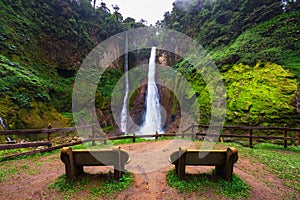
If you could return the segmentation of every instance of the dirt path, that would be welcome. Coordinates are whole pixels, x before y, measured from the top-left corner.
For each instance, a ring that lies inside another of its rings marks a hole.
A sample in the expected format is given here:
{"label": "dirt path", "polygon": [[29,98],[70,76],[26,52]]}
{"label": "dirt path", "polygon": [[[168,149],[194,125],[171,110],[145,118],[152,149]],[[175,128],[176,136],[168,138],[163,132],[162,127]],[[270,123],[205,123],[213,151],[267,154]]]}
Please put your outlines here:
{"label": "dirt path", "polygon": [[[136,200],[145,199],[149,200],[172,199],[225,199],[224,197],[208,192],[200,195],[197,193],[183,194],[174,189],[169,187],[166,182],[166,172],[173,168],[168,162],[168,157],[172,151],[172,147],[168,146],[169,141],[159,141],[154,142],[131,144],[121,145],[121,148],[131,152],[136,156],[128,166],[126,166],[127,170],[134,172],[134,185],[128,189],[116,195],[114,199],[121,199]],[[0,199],[10,199],[14,200],[25,199],[61,199],[61,195],[47,188],[49,184],[53,183],[60,175],[64,174],[64,165],[60,160],[58,154],[48,156],[35,158],[29,160],[9,161],[0,163],[0,170],[7,169],[18,170],[15,174],[0,183]],[[250,199],[270,199],[274,200],[278,199],[286,199],[289,189],[282,184],[282,181],[266,170],[264,165],[259,163],[252,164],[255,162],[244,157],[240,156],[239,160],[235,165],[234,172],[251,185],[251,195]],[[210,171],[213,167],[187,167],[187,173],[201,173]],[[84,169],[88,173],[96,173],[103,170],[103,168],[89,167]],[[81,199],[89,194],[89,191],[84,191],[80,193],[77,199]],[[141,156],[146,152],[156,152],[154,158],[149,155]],[[155,165],[157,169],[149,167]],[[112,168],[107,167],[107,171]],[[193,149],[194,143],[191,147]]]}

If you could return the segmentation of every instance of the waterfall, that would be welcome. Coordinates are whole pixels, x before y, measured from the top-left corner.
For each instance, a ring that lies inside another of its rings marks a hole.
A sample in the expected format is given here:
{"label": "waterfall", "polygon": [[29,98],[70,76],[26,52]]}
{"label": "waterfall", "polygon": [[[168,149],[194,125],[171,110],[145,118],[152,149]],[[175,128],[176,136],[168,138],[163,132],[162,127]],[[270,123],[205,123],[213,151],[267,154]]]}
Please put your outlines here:
{"label": "waterfall", "polygon": [[7,129],[2,118],[0,116],[0,124],[3,128],[4,130],[8,130]]}
{"label": "waterfall", "polygon": [[125,87],[124,100],[122,109],[121,114],[121,131],[127,134],[127,104],[128,100],[129,86],[128,67],[128,33],[126,32],[125,50],[125,59],[124,63],[125,81]]}
{"label": "waterfall", "polygon": [[8,142],[13,142],[13,140],[9,137],[11,136],[8,136],[6,137]]}
{"label": "waterfall", "polygon": [[155,74],[156,68],[155,64],[156,52],[156,47],[152,47],[149,61],[148,80],[148,84],[146,100],[146,109],[145,120],[139,132],[139,134],[145,135],[148,134],[155,134],[156,132],[161,133],[163,132],[161,126],[161,112],[160,114],[161,109],[160,105],[159,100],[158,88],[156,87],[155,78]]}

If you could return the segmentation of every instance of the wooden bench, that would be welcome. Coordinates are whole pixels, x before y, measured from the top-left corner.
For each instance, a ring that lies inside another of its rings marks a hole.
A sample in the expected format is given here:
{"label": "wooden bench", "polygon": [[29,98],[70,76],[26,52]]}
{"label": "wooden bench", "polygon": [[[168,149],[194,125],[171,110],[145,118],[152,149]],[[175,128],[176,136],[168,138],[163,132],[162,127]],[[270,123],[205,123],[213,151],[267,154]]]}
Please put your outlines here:
{"label": "wooden bench", "polygon": [[180,147],[178,151],[174,152],[170,155],[169,162],[175,165],[176,174],[178,175],[181,180],[185,178],[185,165],[204,166],[215,166],[216,174],[219,175],[226,180],[231,180],[233,171],[233,165],[238,159],[238,153],[237,149],[233,147],[229,147],[225,150],[189,150]]}
{"label": "wooden bench", "polygon": [[116,180],[120,180],[122,173],[125,169],[125,165],[130,162],[130,158],[128,153],[120,149],[120,147],[116,147],[112,149],[88,150],[73,150],[69,147],[63,147],[61,151],[61,155],[60,157],[62,161],[65,165],[66,176],[68,180],[74,179],[79,175],[84,173],[83,166],[114,166],[114,176]]}

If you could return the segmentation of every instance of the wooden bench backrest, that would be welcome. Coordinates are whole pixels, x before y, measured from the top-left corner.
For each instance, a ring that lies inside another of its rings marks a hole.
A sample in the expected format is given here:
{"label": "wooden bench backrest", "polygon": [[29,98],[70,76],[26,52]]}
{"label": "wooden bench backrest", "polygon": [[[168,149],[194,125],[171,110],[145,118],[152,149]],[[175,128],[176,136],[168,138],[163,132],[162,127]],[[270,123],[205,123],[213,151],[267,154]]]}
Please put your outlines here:
{"label": "wooden bench backrest", "polygon": [[74,164],[80,166],[98,166],[113,165],[115,164],[118,157],[118,154],[120,154],[121,162],[121,164],[125,165],[126,164],[130,161],[129,154],[123,150],[117,149],[109,150],[111,149],[102,149],[98,150],[72,150],[73,160],[74,158]]}
{"label": "wooden bench backrest", "polygon": [[[206,166],[204,165],[211,166],[224,165],[224,164],[226,161],[227,150],[209,150],[211,151],[205,150],[187,150],[186,153],[185,165],[201,165]],[[184,153],[182,152],[176,151],[171,154],[170,159],[169,161],[173,164],[179,163],[178,162],[180,153]]]}

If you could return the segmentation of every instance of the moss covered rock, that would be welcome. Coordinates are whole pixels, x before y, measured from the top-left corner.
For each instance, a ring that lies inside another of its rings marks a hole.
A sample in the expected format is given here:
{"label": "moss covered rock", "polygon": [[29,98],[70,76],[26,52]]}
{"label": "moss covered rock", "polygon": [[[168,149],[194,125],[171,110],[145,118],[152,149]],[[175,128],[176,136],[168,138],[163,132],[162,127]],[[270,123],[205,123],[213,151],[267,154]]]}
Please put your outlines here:
{"label": "moss covered rock", "polygon": [[295,99],[298,85],[295,75],[286,70],[282,66],[272,63],[258,63],[253,67],[248,65],[240,64],[233,65],[231,69],[222,76],[225,82],[227,92],[228,106],[227,117],[230,122],[235,123],[259,125],[264,123],[282,125],[287,122],[292,115],[296,113],[296,105],[292,105],[293,100]]}

